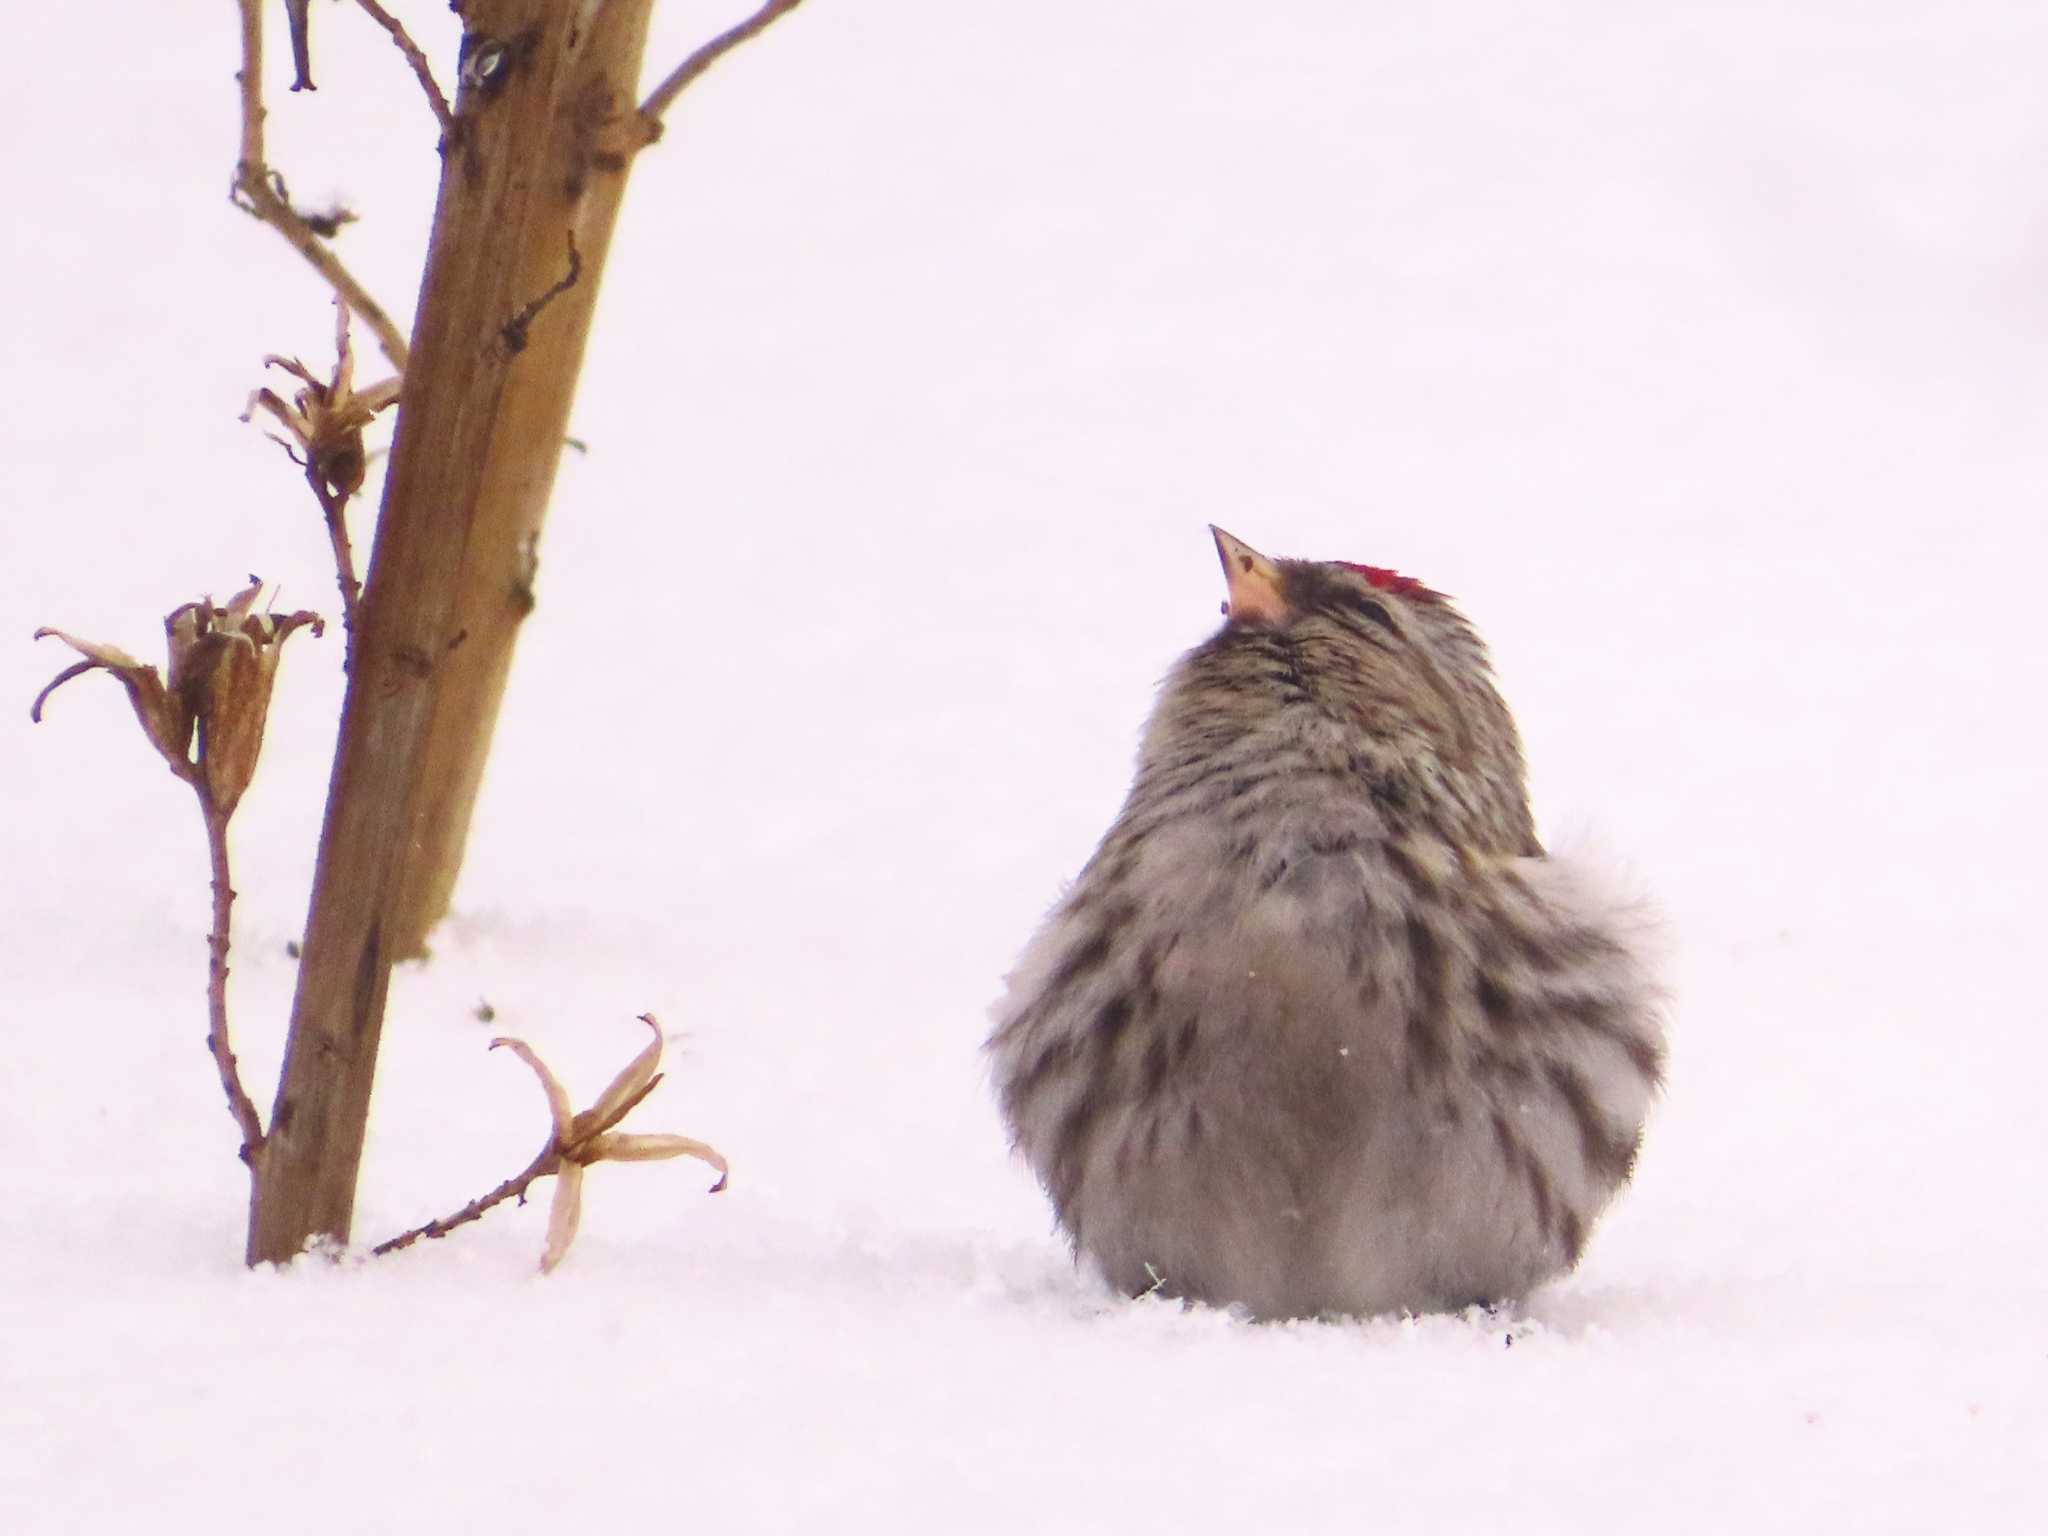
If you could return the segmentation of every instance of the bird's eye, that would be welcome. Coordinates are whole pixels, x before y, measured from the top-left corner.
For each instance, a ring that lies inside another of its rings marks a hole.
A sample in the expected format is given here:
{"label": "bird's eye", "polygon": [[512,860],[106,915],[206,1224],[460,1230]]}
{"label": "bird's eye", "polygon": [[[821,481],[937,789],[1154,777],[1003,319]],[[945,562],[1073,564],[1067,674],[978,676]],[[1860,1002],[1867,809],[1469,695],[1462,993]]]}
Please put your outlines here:
{"label": "bird's eye", "polygon": [[1362,595],[1348,597],[1349,606],[1358,615],[1383,627],[1390,633],[1398,636],[1400,632],[1387,609],[1375,599]]}

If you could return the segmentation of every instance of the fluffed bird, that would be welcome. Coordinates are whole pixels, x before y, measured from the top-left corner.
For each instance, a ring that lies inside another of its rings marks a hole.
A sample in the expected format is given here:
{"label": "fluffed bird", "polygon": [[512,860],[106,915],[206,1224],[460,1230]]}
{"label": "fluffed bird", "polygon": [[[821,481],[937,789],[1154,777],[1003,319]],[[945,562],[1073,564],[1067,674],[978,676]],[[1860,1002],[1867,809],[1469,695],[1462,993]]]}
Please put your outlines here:
{"label": "fluffed bird", "polygon": [[1547,855],[1534,830],[1520,740],[1479,635],[1442,593],[1378,566],[1270,558],[1212,528],[1229,590],[1222,627],[1172,668],[1142,735],[1134,781],[1120,814],[1014,966],[987,1047],[1002,1115],[1073,1244],[1116,1288],[1239,1307],[1258,1318],[1444,1310],[1511,1300],[1577,1264],[1596,1217],[1629,1178],[1666,1053],[1646,920],[1578,863]]}

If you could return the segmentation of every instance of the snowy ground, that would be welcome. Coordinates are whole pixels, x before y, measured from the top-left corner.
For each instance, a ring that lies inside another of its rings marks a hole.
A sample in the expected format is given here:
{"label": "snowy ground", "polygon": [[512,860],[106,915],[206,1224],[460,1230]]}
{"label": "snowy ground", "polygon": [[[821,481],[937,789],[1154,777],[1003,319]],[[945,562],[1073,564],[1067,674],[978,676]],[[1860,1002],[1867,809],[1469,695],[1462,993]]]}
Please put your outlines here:
{"label": "snowy ground", "polygon": [[[163,611],[260,570],[294,604],[332,604],[320,530],[281,456],[235,417],[265,351],[324,356],[325,299],[280,241],[231,212],[233,7],[34,7],[0,119],[13,185],[0,446],[8,504],[0,683],[6,1111],[0,1114],[0,1511],[24,1534],[260,1522],[300,1531],[531,1530],[2021,1531],[2047,1523],[2048,1245],[2042,1202],[2040,914],[2048,376],[2048,14],[2036,3],[1519,4],[816,0],[693,92],[631,194],[543,559],[542,579],[458,903],[433,964],[397,982],[357,1228],[372,1239],[459,1203],[524,1162],[545,1128],[535,1084],[487,1036],[525,1034],[586,1095],[637,1045],[643,1008],[671,1026],[671,1077],[635,1123],[709,1137],[734,1158],[733,1189],[708,1200],[694,1164],[597,1169],[570,1262],[536,1280],[543,1204],[377,1265],[242,1271],[243,1181],[203,1046],[203,851],[185,793],[148,757],[112,684],[76,683],[32,731],[26,702],[66,658],[27,634],[47,622],[154,653]],[[1153,681],[1216,620],[1212,519],[1270,550],[1393,564],[1454,593],[1493,641],[1551,833],[1610,849],[1663,903],[1678,939],[1675,1067],[1639,1175],[1575,1274],[1509,1317],[1273,1327],[1105,1295],[1074,1273],[990,1106],[976,1051],[1000,972],[1113,811]],[[402,312],[433,185],[432,125],[394,53],[350,6],[318,6],[320,94],[288,98],[274,46],[274,153],[305,201],[341,193],[367,214],[342,249]],[[239,1039],[267,1105],[326,777],[339,645],[293,641],[263,773],[237,824]],[[668,61],[736,13],[669,0],[653,53]],[[447,70],[452,22],[407,4]]]}

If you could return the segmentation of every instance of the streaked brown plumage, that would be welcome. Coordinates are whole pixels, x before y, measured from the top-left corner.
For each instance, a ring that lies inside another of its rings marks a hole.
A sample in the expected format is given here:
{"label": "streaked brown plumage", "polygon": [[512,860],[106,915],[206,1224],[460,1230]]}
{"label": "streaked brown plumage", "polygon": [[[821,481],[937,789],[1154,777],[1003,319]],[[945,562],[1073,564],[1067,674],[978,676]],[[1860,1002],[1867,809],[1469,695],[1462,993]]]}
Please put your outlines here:
{"label": "streaked brown plumage", "polygon": [[1135,779],[1121,815],[1021,957],[998,1007],[989,1049],[1003,1115],[1073,1241],[1117,1287],[1240,1305],[1259,1317],[1440,1309],[1515,1297],[1576,1263],[1594,1218],[1628,1177],[1664,1053],[1654,989],[1639,954],[1639,926],[1578,868],[1545,854],[1534,833],[1518,736],[1477,635],[1442,595],[1375,567],[1269,559],[1216,530],[1230,592],[1225,625],[1172,669],[1142,739]]}

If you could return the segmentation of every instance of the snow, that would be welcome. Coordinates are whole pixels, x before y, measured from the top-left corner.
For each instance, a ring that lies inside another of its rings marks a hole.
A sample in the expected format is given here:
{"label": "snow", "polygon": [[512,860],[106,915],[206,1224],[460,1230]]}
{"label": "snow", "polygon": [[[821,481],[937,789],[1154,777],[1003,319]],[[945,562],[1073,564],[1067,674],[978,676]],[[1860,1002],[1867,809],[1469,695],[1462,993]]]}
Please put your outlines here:
{"label": "snow", "polygon": [[[529,1038],[585,1103],[663,1018],[670,1076],[630,1125],[706,1137],[734,1160],[727,1194],[692,1162],[595,1169],[575,1252],[539,1280],[545,1198],[393,1259],[248,1274],[239,1264],[246,1187],[203,1045],[205,866],[197,819],[104,679],[71,684],[32,730],[25,704],[65,660],[43,623],[155,655],[162,613],[255,571],[332,610],[324,541],[304,486],[238,412],[267,351],[327,358],[324,295],[280,241],[224,204],[234,140],[233,7],[38,8],[2,112],[15,191],[0,440],[11,512],[0,590],[20,642],[0,649],[5,1065],[0,1134],[0,1507],[24,1533],[187,1528],[231,1518],[298,1529],[1117,1530],[2020,1531],[2047,1522],[2041,1000],[2043,486],[2048,467],[2047,11],[2013,3],[1229,5],[815,0],[694,88],[629,196],[551,524],[455,920],[394,989],[357,1224],[368,1241],[457,1206],[527,1161],[548,1123],[533,1078],[486,1039]],[[1639,1172],[1575,1274],[1505,1315],[1276,1326],[1106,1294],[1072,1269],[1038,1192],[1006,1152],[977,1054],[998,977],[1115,809],[1153,682],[1216,618],[1212,520],[1267,550],[1388,564],[1454,593],[1492,641],[1551,834],[1604,850],[1663,907],[1676,938],[1673,1073]],[[318,95],[290,97],[272,23],[272,148],[300,200],[358,207],[340,249],[401,313],[433,194],[432,122],[391,47],[349,6],[317,7]],[[250,1084],[268,1106],[329,761],[340,649],[336,634],[288,648],[265,763],[238,819],[234,1018]],[[666,5],[651,56],[675,60],[728,15]],[[453,20],[406,6],[447,75]]]}

